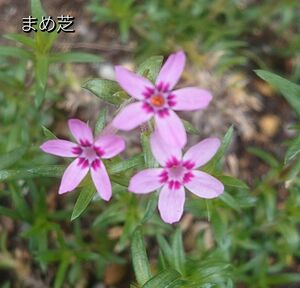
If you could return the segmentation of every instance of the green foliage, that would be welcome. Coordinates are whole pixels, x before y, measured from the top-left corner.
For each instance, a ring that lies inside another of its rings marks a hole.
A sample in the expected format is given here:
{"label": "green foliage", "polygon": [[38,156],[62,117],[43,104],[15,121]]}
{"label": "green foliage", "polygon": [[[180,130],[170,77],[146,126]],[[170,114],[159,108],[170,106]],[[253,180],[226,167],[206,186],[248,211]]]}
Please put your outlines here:
{"label": "green foliage", "polygon": [[[299,48],[300,38],[297,33],[300,27],[295,11],[298,7],[298,0],[286,1],[280,0],[272,5],[267,1],[262,3],[254,2],[241,3],[237,1],[226,0],[222,1],[217,0],[211,1],[172,0],[164,1],[155,0],[147,1],[137,1],[91,0],[88,9],[94,16],[95,21],[103,23],[114,23],[118,25],[122,41],[130,41],[128,35],[131,34],[133,39],[138,40],[137,53],[142,56],[173,51],[175,47],[182,47],[186,50],[193,60],[203,66],[209,56],[215,53],[218,64],[217,69],[222,72],[236,66],[243,66],[252,60],[264,69],[268,65],[264,50],[260,43],[256,45],[251,44],[261,41],[261,37],[267,37],[271,34],[278,35],[285,40],[285,44],[274,42],[269,46],[273,54],[283,57],[296,53]],[[202,55],[208,52],[208,56]]]}
{"label": "green foliage", "polygon": [[293,83],[273,73],[267,71],[259,70],[255,70],[256,74],[261,78],[267,82],[272,86],[280,90],[280,91],[292,107],[298,114],[299,117],[300,115],[300,86]]}
{"label": "green foliage", "polygon": [[133,266],[137,280],[140,285],[142,285],[147,282],[147,280],[151,278],[151,275],[149,263],[146,252],[143,238],[141,228],[137,228],[132,237],[131,252],[132,256]]}

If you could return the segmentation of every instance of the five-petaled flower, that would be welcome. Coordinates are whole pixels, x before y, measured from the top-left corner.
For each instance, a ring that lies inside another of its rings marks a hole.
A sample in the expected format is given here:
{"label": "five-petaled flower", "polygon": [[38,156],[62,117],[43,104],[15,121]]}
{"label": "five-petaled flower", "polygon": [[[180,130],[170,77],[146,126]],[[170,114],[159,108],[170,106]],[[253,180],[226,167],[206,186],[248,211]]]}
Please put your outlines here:
{"label": "five-petaled flower", "polygon": [[152,168],[140,171],[130,179],[129,191],[142,194],[148,193],[162,187],[159,196],[158,206],[162,219],[167,223],[173,223],[179,221],[183,213],[185,198],[185,187],[194,194],[200,197],[209,199],[214,198],[223,193],[224,187],[222,183],[212,176],[204,172],[195,169],[207,163],[214,155],[217,151],[220,145],[219,139],[215,138],[208,138],[191,147],[182,158],[181,149],[175,148],[171,148],[164,143],[159,135],[155,131],[152,135],[150,140],[152,153],[162,168]]}
{"label": "five-petaled flower", "polygon": [[188,87],[176,90],[172,90],[178,81],[184,68],[186,58],[184,52],[180,51],[169,56],[159,73],[154,86],[148,79],[146,79],[120,66],[116,66],[115,71],[116,75],[116,79],[120,86],[130,95],[140,101],[125,107],[115,118],[112,123],[117,129],[124,130],[130,130],[149,120],[154,116],[157,130],[160,135],[169,145],[181,148],[185,145],[187,136],[185,129],[180,119],[173,110],[194,110],[206,108],[212,99],[212,95],[206,90],[193,87]]}
{"label": "five-petaled flower", "polygon": [[97,190],[101,198],[107,201],[112,197],[112,189],[110,179],[105,167],[101,159],[108,159],[114,157],[125,149],[125,142],[120,136],[112,135],[107,135],[99,136],[94,139],[92,132],[89,126],[83,122],[77,119],[70,119],[68,122],[69,128],[77,143],[59,139],[46,141],[40,147],[44,152],[58,156],[67,157],[76,157],[76,159],[68,166],[63,175],[59,189],[59,194],[61,194],[74,190],[80,183],[90,170],[92,179]]}

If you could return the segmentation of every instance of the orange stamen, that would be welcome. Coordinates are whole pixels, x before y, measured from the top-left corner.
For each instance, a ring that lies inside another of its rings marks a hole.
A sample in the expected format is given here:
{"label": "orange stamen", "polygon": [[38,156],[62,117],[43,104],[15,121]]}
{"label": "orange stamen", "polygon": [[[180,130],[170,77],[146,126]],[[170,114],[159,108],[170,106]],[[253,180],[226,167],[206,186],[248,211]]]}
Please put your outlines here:
{"label": "orange stamen", "polygon": [[159,94],[157,95],[152,96],[150,101],[152,105],[157,106],[155,107],[160,107],[164,105],[165,104],[165,100],[163,96]]}

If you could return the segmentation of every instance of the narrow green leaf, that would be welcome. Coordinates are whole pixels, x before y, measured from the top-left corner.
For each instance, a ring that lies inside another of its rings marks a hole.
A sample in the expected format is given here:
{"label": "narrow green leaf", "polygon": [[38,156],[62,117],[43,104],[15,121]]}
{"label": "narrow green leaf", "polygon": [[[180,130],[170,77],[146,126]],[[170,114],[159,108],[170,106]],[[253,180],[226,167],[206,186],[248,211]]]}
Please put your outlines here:
{"label": "narrow green leaf", "polygon": [[77,52],[58,52],[60,53],[55,53],[51,54],[49,59],[50,63],[56,62],[65,63],[96,63],[101,61],[101,57],[89,53]]}
{"label": "narrow green leaf", "polygon": [[42,125],[41,125],[43,132],[46,138],[46,139],[50,140],[53,139],[57,139],[56,135],[53,134],[49,129]]}
{"label": "narrow green leaf", "polygon": [[180,280],[181,276],[177,271],[173,270],[169,269],[171,270],[167,270],[163,271],[156,275],[152,278],[146,283],[141,287],[144,288],[172,288],[177,287],[179,288],[181,286],[178,286],[181,281]]}
{"label": "narrow green leaf", "polygon": [[95,190],[94,186],[91,186],[87,187],[83,187],[80,192],[79,197],[78,197],[73,210],[71,218],[71,221],[75,220],[77,218],[84,212],[88,205],[92,200],[95,194]]}
{"label": "narrow green leaf", "polygon": [[293,284],[291,283],[299,284],[300,282],[300,274],[298,273],[280,273],[278,274],[271,275],[267,278],[267,282],[268,284],[273,286],[274,285]]}
{"label": "narrow green leaf", "polygon": [[15,220],[20,220],[21,218],[20,216],[15,210],[0,206],[0,215],[8,217]]}
{"label": "narrow green leaf", "polygon": [[27,59],[31,59],[33,58],[33,54],[27,51],[22,48],[17,47],[5,46],[0,46],[0,56],[11,57],[15,58],[19,58],[22,60]]}
{"label": "narrow green leaf", "polygon": [[126,100],[128,99],[128,97],[124,97],[124,94],[120,94],[120,93],[117,94],[121,89],[118,84],[114,81],[105,79],[91,79],[93,80],[89,80],[83,84],[83,88],[88,90],[96,96],[108,103],[119,106],[120,105]]}
{"label": "narrow green leaf", "polygon": [[64,280],[66,276],[67,270],[70,264],[71,255],[66,255],[66,257],[63,257],[62,260],[59,265],[58,268],[57,272],[55,276],[54,284],[54,288],[59,288],[63,287]]}
{"label": "narrow green leaf", "polygon": [[143,167],[144,165],[144,158],[143,154],[139,154],[134,156],[129,159],[118,162],[111,165],[107,165],[107,168],[109,172],[109,174],[115,174],[127,171],[129,169],[131,169],[137,167]]}
{"label": "narrow green leaf", "polygon": [[35,103],[38,108],[42,103],[44,99],[45,94],[48,75],[48,70],[49,66],[48,57],[46,56],[41,56],[36,59],[35,71],[36,83],[36,88]]}
{"label": "narrow green leaf", "polygon": [[151,81],[154,82],[161,68],[163,60],[163,56],[152,56],[139,65],[138,70],[137,68],[137,73],[147,78]]}
{"label": "narrow green leaf", "polygon": [[267,71],[261,70],[255,70],[255,73],[261,78],[267,82],[272,86],[280,90],[280,91],[285,98],[298,114],[299,117],[300,115],[300,86],[293,83],[284,78],[281,77],[273,73]]}
{"label": "narrow green leaf", "polygon": [[211,161],[205,166],[205,170],[210,173],[215,170],[215,168],[217,164],[225,154],[229,147],[231,143],[234,131],[234,129],[233,124],[227,131],[223,138],[221,145],[219,149]]}
{"label": "narrow green leaf", "polygon": [[42,19],[42,16],[46,16],[46,14],[42,7],[40,0],[31,0],[31,16],[36,17],[40,20]]}
{"label": "narrow green leaf", "polygon": [[220,195],[219,199],[222,201],[227,205],[233,209],[239,212],[240,212],[240,206],[239,204],[234,197],[233,197],[228,193],[225,191],[224,193]]}
{"label": "narrow green leaf", "polygon": [[216,177],[226,186],[242,189],[249,189],[248,185],[244,182],[241,180],[230,176],[224,175],[220,175]]}
{"label": "narrow green leaf", "polygon": [[4,35],[5,38],[11,40],[16,41],[22,44],[31,48],[35,48],[35,43],[33,38],[20,34],[16,33],[12,33]]}
{"label": "narrow green leaf", "polygon": [[20,147],[11,151],[7,152],[6,154],[0,155],[0,170],[7,168],[8,168],[18,161],[20,159],[21,159],[26,152],[28,148],[28,147],[24,146],[26,147]]}
{"label": "narrow green leaf", "polygon": [[250,153],[256,156],[272,167],[275,168],[279,167],[279,163],[277,159],[271,154],[259,148],[254,147],[250,147],[246,150]]}
{"label": "narrow green leaf", "polygon": [[12,170],[1,170],[0,173],[0,181],[7,181],[11,180],[22,179],[38,177],[42,176],[53,177],[61,177],[65,169],[65,167],[61,165],[53,165],[49,166],[40,166],[33,168],[26,169]]}
{"label": "narrow green leaf", "polygon": [[171,264],[173,268],[174,263],[173,259],[173,255],[172,250],[170,246],[166,240],[162,235],[157,235],[157,241],[159,245],[161,251],[165,257],[169,264],[170,266]]}
{"label": "narrow green leaf", "polygon": [[95,125],[95,135],[97,135],[101,133],[105,126],[106,122],[107,115],[108,111],[106,107],[105,107],[100,110],[99,115],[97,121]]}
{"label": "narrow green leaf", "polygon": [[158,200],[158,194],[156,193],[152,193],[152,194],[148,200],[144,215],[142,220],[141,223],[146,223],[152,217],[155,212],[157,206]]}
{"label": "narrow green leaf", "polygon": [[288,149],[286,154],[285,157],[285,164],[289,162],[295,158],[297,157],[297,156],[300,152],[300,135],[295,139],[294,139],[292,143]]}
{"label": "narrow green leaf", "polygon": [[200,135],[200,131],[193,126],[189,121],[182,119],[180,120],[182,121],[186,131],[188,131],[186,132],[192,135]]}
{"label": "narrow green leaf", "polygon": [[172,243],[172,247],[174,263],[174,268],[182,274],[184,275],[185,273],[184,269],[186,258],[183,243],[181,230],[178,228],[177,227]]}
{"label": "narrow green leaf", "polygon": [[30,222],[31,218],[31,210],[27,204],[23,196],[20,191],[10,186],[10,189],[14,205],[18,213],[25,221]]}
{"label": "narrow green leaf", "polygon": [[[149,263],[148,258],[146,252],[145,245],[141,229],[139,226],[135,231],[132,237],[131,250],[133,265],[134,270],[137,281],[140,285],[144,285],[151,277],[151,275]],[[156,286],[159,287],[161,286]]]}
{"label": "narrow green leaf", "polygon": [[158,167],[158,164],[152,154],[150,146],[150,142],[149,137],[150,137],[149,132],[142,132],[141,135],[141,143],[143,150],[144,159],[145,165],[147,168],[151,168]]}

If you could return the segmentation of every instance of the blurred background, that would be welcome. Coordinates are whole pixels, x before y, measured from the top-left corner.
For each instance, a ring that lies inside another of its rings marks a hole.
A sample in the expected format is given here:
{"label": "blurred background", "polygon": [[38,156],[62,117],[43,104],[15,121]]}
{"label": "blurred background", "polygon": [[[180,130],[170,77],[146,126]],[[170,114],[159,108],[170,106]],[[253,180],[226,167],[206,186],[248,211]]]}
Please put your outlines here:
{"label": "blurred background", "polygon": [[[194,280],[198,272],[191,268],[198,265],[204,274],[195,287],[300,287],[299,236],[300,212],[299,156],[287,164],[284,160],[299,131],[299,86],[295,85],[295,107],[283,93],[257,76],[254,70],[261,69],[280,75],[294,83],[300,83],[300,5],[298,0],[180,0],[149,0],[145,1],[123,0],[62,0],[42,1],[46,14],[55,18],[63,14],[74,16],[74,33],[60,33],[57,38],[48,33],[40,46],[32,43],[34,32],[27,34],[22,31],[22,18],[33,14],[28,0],[0,0],[0,171],[0,223],[0,287],[128,287],[134,280],[128,245],[131,214],[117,202],[110,204],[109,209],[97,201],[92,202],[81,218],[73,222],[69,221],[76,198],[76,193],[62,197],[57,196],[58,182],[56,178],[43,177],[31,179],[21,172],[10,176],[8,170],[26,169],[41,164],[56,164],[59,160],[40,153],[38,146],[46,139],[44,126],[61,138],[68,138],[67,118],[77,117],[94,125],[102,108],[106,108],[111,112],[115,109],[81,87],[88,79],[97,78],[114,79],[114,64],[123,65],[132,70],[149,57],[155,55],[166,56],[181,49],[187,53],[188,62],[178,86],[197,86],[211,90],[214,97],[209,109],[180,115],[194,126],[189,145],[205,137],[214,135],[220,137],[232,133],[231,143],[222,164],[226,175],[240,179],[249,185],[228,184],[228,198],[212,201],[212,205],[199,200],[187,202],[185,216],[179,225],[183,234],[183,245],[188,255],[195,257],[186,262],[187,276]],[[172,226],[164,225],[155,214],[146,228],[148,253],[153,271],[159,271],[161,265],[157,259],[164,242],[156,240],[156,236],[173,234]],[[127,157],[140,153],[139,132],[121,134],[127,139]],[[125,218],[116,216],[122,210]],[[107,122],[113,118],[108,112]],[[206,266],[212,270],[204,272]]]}

